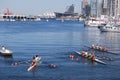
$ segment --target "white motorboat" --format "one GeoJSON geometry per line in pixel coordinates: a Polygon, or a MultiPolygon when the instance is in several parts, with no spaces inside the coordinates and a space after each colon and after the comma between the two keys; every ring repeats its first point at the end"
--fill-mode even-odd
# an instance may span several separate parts
{"type": "Polygon", "coordinates": [[[87,21],[85,21],[85,25],[89,27],[97,27],[102,24],[105,24],[105,21],[103,20],[91,19],[87,21]]]}
{"type": "Polygon", "coordinates": [[[103,32],[115,32],[120,33],[120,26],[116,24],[108,24],[104,26],[101,26],[99,29],[103,32]]]}
{"type": "Polygon", "coordinates": [[[3,56],[12,56],[13,52],[7,49],[5,50],[0,50],[0,54],[3,56]]]}

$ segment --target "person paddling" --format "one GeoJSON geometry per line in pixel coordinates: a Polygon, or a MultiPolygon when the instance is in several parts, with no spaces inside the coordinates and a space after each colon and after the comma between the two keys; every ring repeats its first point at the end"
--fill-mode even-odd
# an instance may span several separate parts
{"type": "Polygon", "coordinates": [[[36,62],[35,58],[34,56],[32,62],[31,66],[33,66],[36,62]]]}
{"type": "Polygon", "coordinates": [[[107,49],[105,45],[103,47],[103,51],[107,51],[107,49]]]}
{"type": "Polygon", "coordinates": [[[35,59],[36,62],[41,60],[41,57],[37,55],[36,54],[35,59]]]}
{"type": "Polygon", "coordinates": [[[91,46],[94,50],[95,46],[93,43],[91,46]]]}
{"type": "Polygon", "coordinates": [[[100,44],[99,48],[100,52],[102,50],[102,46],[100,44]]]}
{"type": "Polygon", "coordinates": [[[40,63],[39,62],[41,59],[42,58],[37,55],[36,55],[34,56],[33,57],[33,58],[31,66],[32,66],[36,63],[40,63]]]}
{"type": "Polygon", "coordinates": [[[96,58],[94,53],[92,51],[92,53],[91,56],[92,54],[91,58],[92,60],[96,60],[94,59],[96,58]]]}
{"type": "Polygon", "coordinates": [[[94,60],[95,59],[95,55],[93,51],[92,52],[88,54],[88,58],[94,60]]]}
{"type": "Polygon", "coordinates": [[[95,48],[98,50],[99,48],[98,43],[95,48]]]}
{"type": "Polygon", "coordinates": [[[82,56],[87,57],[88,55],[87,49],[85,52],[84,50],[80,53],[82,53],[82,56]]]}

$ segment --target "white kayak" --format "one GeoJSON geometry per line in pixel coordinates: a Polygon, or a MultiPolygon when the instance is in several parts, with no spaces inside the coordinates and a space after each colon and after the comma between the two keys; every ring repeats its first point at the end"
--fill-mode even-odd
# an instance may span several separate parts
{"type": "Polygon", "coordinates": [[[41,62],[40,59],[41,61],[41,57],[37,57],[39,58],[36,58],[36,62],[34,64],[32,63],[27,70],[28,71],[30,71],[33,70],[37,65],[38,67],[41,62]]]}
{"type": "MultiPolygon", "coordinates": [[[[96,58],[93,60],[101,64],[104,64],[105,66],[106,63],[96,58]]],[[[81,55],[83,54],[77,51],[75,51],[77,54],[81,55]]],[[[86,56],[86,58],[87,58],[87,57],[86,56]]]]}
{"type": "Polygon", "coordinates": [[[26,70],[29,71],[36,67],[37,64],[36,63],[32,65],[30,65],[30,67],[26,70]]]}

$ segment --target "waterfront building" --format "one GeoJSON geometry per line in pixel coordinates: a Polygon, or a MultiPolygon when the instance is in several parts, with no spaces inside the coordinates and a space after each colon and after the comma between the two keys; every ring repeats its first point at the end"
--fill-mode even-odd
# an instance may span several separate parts
{"type": "Polygon", "coordinates": [[[29,15],[24,15],[14,14],[13,12],[8,9],[6,9],[3,14],[2,12],[0,15],[0,21],[39,21],[40,19],[40,17],[39,16],[29,15]]]}
{"type": "Polygon", "coordinates": [[[69,20],[73,19],[71,20],[76,19],[80,18],[78,17],[78,13],[75,13],[75,7],[72,3],[72,5],[70,5],[64,13],[58,12],[54,12],[56,17],[56,19],[61,19],[59,20],[65,19],[69,20]]]}
{"type": "Polygon", "coordinates": [[[98,0],[97,5],[97,17],[101,17],[99,16],[103,15],[103,0],[98,0]]]}
{"type": "Polygon", "coordinates": [[[91,11],[90,15],[93,17],[96,17],[97,15],[97,1],[99,0],[91,0],[90,3],[91,11]]]}
{"type": "Polygon", "coordinates": [[[83,12],[81,12],[83,16],[89,16],[90,14],[90,6],[87,0],[83,0],[81,6],[81,11],[83,12]]]}
{"type": "Polygon", "coordinates": [[[103,13],[104,15],[113,16],[118,16],[120,13],[120,0],[104,0],[103,3],[103,13]]]}
{"type": "Polygon", "coordinates": [[[90,3],[91,11],[90,9],[91,13],[91,16],[94,17],[100,17],[102,15],[107,15],[108,5],[106,1],[107,0],[91,0],[90,3]]]}
{"type": "Polygon", "coordinates": [[[115,16],[116,16],[120,15],[120,0],[115,0],[115,16]]]}
{"type": "Polygon", "coordinates": [[[108,0],[103,0],[103,15],[108,15],[109,10],[108,12],[109,9],[108,8],[108,0]]]}

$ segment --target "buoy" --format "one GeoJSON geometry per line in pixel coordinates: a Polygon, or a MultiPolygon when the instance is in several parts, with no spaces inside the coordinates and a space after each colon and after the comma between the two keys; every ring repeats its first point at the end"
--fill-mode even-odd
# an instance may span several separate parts
{"type": "Polygon", "coordinates": [[[55,68],[57,66],[54,64],[50,64],[49,67],[51,68],[55,68]]]}
{"type": "Polygon", "coordinates": [[[69,56],[72,61],[74,59],[74,55],[71,55],[69,56]]]}

